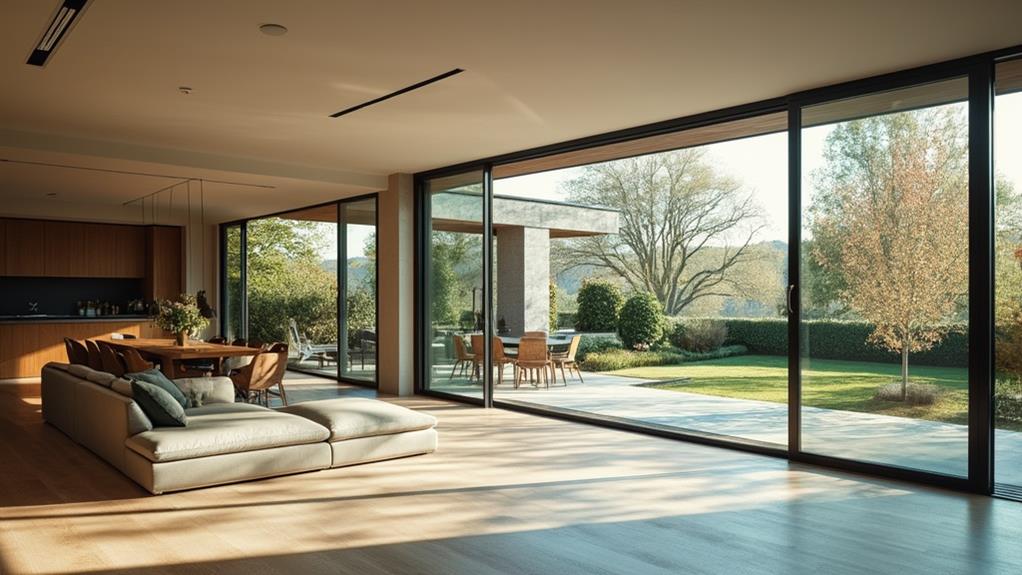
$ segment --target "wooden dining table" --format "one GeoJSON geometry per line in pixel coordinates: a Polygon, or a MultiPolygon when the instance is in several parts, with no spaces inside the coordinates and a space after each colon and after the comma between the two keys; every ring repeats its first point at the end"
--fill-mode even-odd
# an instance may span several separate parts
{"type": "Polygon", "coordinates": [[[259,349],[248,347],[217,344],[198,341],[191,341],[185,346],[178,346],[174,339],[153,339],[149,338],[129,339],[120,339],[104,338],[104,341],[116,349],[132,348],[139,352],[143,357],[151,360],[156,359],[160,364],[161,370],[170,380],[185,376],[180,365],[181,361],[205,359],[220,360],[229,357],[253,356],[258,353],[259,349]]]}

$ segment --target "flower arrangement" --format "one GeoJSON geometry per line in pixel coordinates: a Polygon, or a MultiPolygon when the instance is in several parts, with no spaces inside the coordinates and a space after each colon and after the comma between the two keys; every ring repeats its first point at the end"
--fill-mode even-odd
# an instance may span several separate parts
{"type": "Polygon", "coordinates": [[[185,345],[189,336],[208,325],[209,320],[202,316],[195,297],[189,294],[181,294],[177,301],[163,300],[157,302],[158,310],[155,319],[155,323],[159,328],[176,334],[177,345],[185,345]]]}

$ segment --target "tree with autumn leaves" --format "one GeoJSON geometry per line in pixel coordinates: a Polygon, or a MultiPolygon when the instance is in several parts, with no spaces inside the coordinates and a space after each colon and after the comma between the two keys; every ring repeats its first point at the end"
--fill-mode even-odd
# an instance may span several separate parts
{"type": "Polygon", "coordinates": [[[897,113],[846,122],[836,126],[826,140],[824,167],[814,175],[815,193],[809,215],[812,238],[809,256],[829,275],[828,283],[838,287],[839,297],[851,310],[874,325],[869,342],[901,355],[901,399],[907,397],[909,354],[928,350],[946,336],[948,322],[966,302],[968,275],[968,142],[964,108],[956,105],[897,113]]]}

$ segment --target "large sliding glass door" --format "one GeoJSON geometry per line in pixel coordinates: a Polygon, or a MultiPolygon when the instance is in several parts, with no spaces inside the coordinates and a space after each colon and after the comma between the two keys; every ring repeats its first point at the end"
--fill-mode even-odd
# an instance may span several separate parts
{"type": "Polygon", "coordinates": [[[787,455],[791,458],[988,492],[995,449],[998,483],[1022,485],[1019,373],[1015,360],[1016,291],[1022,292],[1022,208],[1016,210],[1018,127],[1013,98],[1022,91],[1022,66],[1008,61],[997,66],[997,131],[991,131],[993,58],[960,61],[792,95],[788,98],[481,161],[478,171],[437,171],[419,176],[420,241],[420,389],[610,425],[787,455]],[[993,218],[992,132],[997,134],[996,227],[993,218]],[[519,368],[547,358],[558,369],[545,375],[519,368]],[[992,277],[996,254],[996,335],[992,277]],[[993,379],[995,334],[997,349],[996,387],[993,379]]]}
{"type": "Polygon", "coordinates": [[[995,481],[999,487],[1022,495],[1022,195],[1022,84],[1022,60],[1012,60],[998,64],[995,70],[996,80],[994,155],[996,199],[995,225],[995,359],[996,375],[994,392],[995,458],[995,481]]]}
{"type": "Polygon", "coordinates": [[[967,353],[969,294],[968,80],[956,79],[804,107],[801,120],[802,207],[801,278],[801,449],[805,452],[963,477],[968,473],[969,363],[967,353]]]}
{"type": "Polygon", "coordinates": [[[250,346],[286,341],[289,349],[288,369],[361,384],[376,385],[377,266],[376,261],[376,200],[374,196],[325,204],[224,225],[222,229],[223,254],[224,310],[221,333],[230,341],[242,340],[250,346]]]}
{"type": "Polygon", "coordinates": [[[420,187],[420,207],[426,217],[422,276],[425,281],[420,293],[420,324],[425,330],[423,357],[426,370],[424,388],[431,391],[483,400],[487,397],[486,381],[489,370],[484,369],[488,355],[488,338],[483,335],[488,331],[487,309],[490,297],[487,287],[485,259],[488,251],[484,249],[487,233],[484,225],[485,203],[485,170],[479,170],[427,179],[420,187]]]}

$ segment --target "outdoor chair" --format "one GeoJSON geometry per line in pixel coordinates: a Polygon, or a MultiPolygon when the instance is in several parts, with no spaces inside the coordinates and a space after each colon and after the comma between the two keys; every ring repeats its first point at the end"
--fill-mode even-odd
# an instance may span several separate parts
{"type": "Polygon", "coordinates": [[[454,364],[448,380],[452,380],[457,371],[460,376],[464,376],[465,372],[473,365],[473,355],[467,349],[463,337],[457,334],[451,335],[455,355],[454,360],[454,364]]]}
{"type": "Polygon", "coordinates": [[[538,385],[541,379],[548,389],[553,369],[553,364],[548,355],[546,338],[530,337],[524,337],[520,339],[516,366],[515,389],[518,389],[523,379],[527,378],[531,381],[535,381],[534,385],[538,385]]]}
{"type": "Polygon", "coordinates": [[[576,356],[581,339],[581,335],[576,335],[572,337],[568,352],[554,353],[550,356],[554,366],[560,369],[565,385],[567,385],[567,381],[565,373],[565,367],[571,374],[573,370],[582,384],[584,381],[581,372],[576,360],[576,356]]]}

